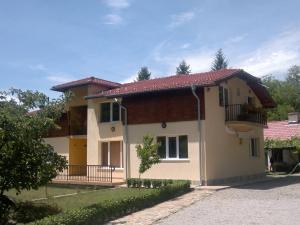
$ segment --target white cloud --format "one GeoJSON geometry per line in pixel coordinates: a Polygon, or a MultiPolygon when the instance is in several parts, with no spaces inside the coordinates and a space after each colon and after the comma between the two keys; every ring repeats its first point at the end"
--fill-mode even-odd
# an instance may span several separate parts
{"type": "Polygon", "coordinates": [[[60,84],[58,83],[64,83],[69,82],[75,80],[75,78],[69,75],[58,73],[56,74],[50,75],[46,77],[48,80],[54,83],[60,84]]]}
{"type": "Polygon", "coordinates": [[[181,46],[182,49],[186,49],[190,47],[192,45],[190,43],[186,43],[182,45],[181,46]]]}
{"type": "Polygon", "coordinates": [[[30,65],[29,68],[29,69],[37,71],[47,71],[47,68],[42,64],[38,64],[34,65],[30,65]]]}
{"type": "Polygon", "coordinates": [[[240,60],[235,63],[238,67],[242,68],[247,71],[256,75],[260,76],[272,73],[277,73],[284,72],[291,66],[295,64],[299,64],[300,60],[300,30],[293,29],[284,32],[264,43],[258,48],[251,52],[240,57],[240,60]]]}
{"type": "Polygon", "coordinates": [[[107,24],[112,25],[116,25],[122,23],[123,19],[120,15],[116,14],[109,14],[105,16],[104,19],[104,23],[107,24]]]}
{"type": "Polygon", "coordinates": [[[225,40],[225,44],[235,44],[239,42],[240,42],[245,39],[248,35],[247,33],[239,35],[238,35],[229,39],[226,41],[225,40]]]}
{"type": "Polygon", "coordinates": [[[107,6],[113,9],[122,9],[127,8],[131,5],[130,4],[128,0],[106,0],[104,1],[107,6]]]}
{"type": "Polygon", "coordinates": [[[179,13],[181,14],[172,15],[171,18],[172,20],[168,27],[170,28],[174,28],[178,26],[182,25],[190,21],[195,17],[195,13],[192,11],[186,11],[188,12],[179,13]]]}

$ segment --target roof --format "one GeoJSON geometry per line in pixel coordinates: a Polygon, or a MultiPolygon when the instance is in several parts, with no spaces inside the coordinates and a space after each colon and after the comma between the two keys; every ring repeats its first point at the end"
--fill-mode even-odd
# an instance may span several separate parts
{"type": "Polygon", "coordinates": [[[87,78],[86,78],[78,80],[65,83],[58,85],[52,87],[51,90],[58,91],[63,91],[67,90],[71,88],[83,86],[92,84],[104,86],[110,88],[116,88],[120,86],[121,84],[114,82],[109,81],[93,77],[89,77],[87,78]]]}
{"type": "Polygon", "coordinates": [[[267,139],[279,139],[284,140],[289,139],[296,136],[300,137],[300,123],[294,124],[289,124],[287,120],[283,121],[274,121],[268,122],[268,124],[266,128],[264,128],[264,138],[267,139]]]}
{"type": "Polygon", "coordinates": [[[240,69],[222,69],[222,70],[206,72],[202,73],[197,73],[186,75],[174,75],[166,77],[159,78],[134,82],[130,83],[123,84],[116,88],[104,91],[99,92],[95,94],[87,96],[87,99],[93,98],[104,97],[115,97],[133,95],[145,93],[161,91],[166,90],[170,90],[188,88],[192,85],[201,86],[212,86],[217,85],[221,82],[234,76],[237,76],[251,84],[253,90],[264,106],[265,107],[273,107],[276,105],[275,103],[264,86],[262,86],[260,79],[256,77],[251,75],[240,69]]]}

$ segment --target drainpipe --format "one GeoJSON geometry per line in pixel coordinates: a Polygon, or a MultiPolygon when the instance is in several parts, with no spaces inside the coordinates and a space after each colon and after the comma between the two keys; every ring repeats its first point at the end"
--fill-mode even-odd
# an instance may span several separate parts
{"type": "Polygon", "coordinates": [[[123,109],[125,114],[124,117],[125,117],[124,120],[125,131],[124,134],[125,150],[125,179],[128,179],[129,177],[129,154],[128,137],[128,131],[127,114],[127,108],[119,102],[117,98],[115,98],[114,101],[118,103],[121,108],[122,109],[123,109]]]}
{"type": "Polygon", "coordinates": [[[202,156],[202,140],[201,135],[202,137],[201,130],[201,122],[200,105],[200,99],[198,95],[196,93],[196,88],[198,88],[194,85],[192,85],[191,88],[192,92],[195,97],[197,101],[197,115],[198,125],[199,143],[199,165],[200,181],[200,185],[204,184],[203,183],[203,173],[202,156]]]}

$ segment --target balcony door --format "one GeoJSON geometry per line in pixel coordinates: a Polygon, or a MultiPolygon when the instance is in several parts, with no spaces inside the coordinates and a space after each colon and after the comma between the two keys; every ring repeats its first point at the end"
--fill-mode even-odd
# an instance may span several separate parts
{"type": "Polygon", "coordinates": [[[123,167],[122,162],[122,141],[113,141],[109,142],[103,142],[101,143],[100,156],[101,157],[100,159],[101,165],[109,165],[114,166],[117,168],[121,168],[123,167]]]}

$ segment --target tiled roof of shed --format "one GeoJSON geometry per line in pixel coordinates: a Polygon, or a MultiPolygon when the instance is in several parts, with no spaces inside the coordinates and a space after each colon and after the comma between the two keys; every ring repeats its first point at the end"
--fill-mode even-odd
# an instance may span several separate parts
{"type": "Polygon", "coordinates": [[[289,139],[296,136],[299,137],[300,137],[300,125],[299,123],[295,124],[289,124],[287,120],[283,121],[274,121],[268,122],[268,124],[266,128],[264,128],[264,138],[267,139],[280,139],[282,140],[289,139]]]}

